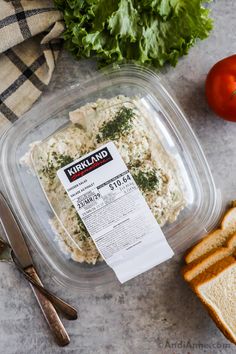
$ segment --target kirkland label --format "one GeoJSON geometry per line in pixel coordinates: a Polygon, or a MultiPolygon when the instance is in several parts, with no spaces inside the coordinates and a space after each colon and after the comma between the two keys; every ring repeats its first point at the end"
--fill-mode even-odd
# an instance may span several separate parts
{"type": "Polygon", "coordinates": [[[166,240],[157,222],[123,160],[114,144],[110,142],[105,145],[62,168],[57,172],[58,176],[61,181],[71,200],[102,256],[107,263],[115,272],[120,282],[122,283],[142,273],[168,259],[173,256],[173,252],[166,240]]]}
{"type": "Polygon", "coordinates": [[[69,181],[71,182],[77,180],[77,179],[82,177],[88,173],[102,166],[112,160],[112,157],[107,147],[105,147],[101,149],[100,150],[93,153],[82,160],[80,160],[64,170],[64,171],[67,176],[69,181]]]}

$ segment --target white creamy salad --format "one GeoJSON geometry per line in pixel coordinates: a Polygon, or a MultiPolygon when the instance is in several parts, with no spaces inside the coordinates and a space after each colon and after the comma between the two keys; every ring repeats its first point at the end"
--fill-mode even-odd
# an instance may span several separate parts
{"type": "Polygon", "coordinates": [[[180,180],[175,162],[164,150],[157,136],[153,131],[147,111],[138,97],[130,98],[123,96],[117,96],[110,99],[99,99],[93,103],[89,103],[70,113],[70,124],[65,128],[57,132],[44,141],[32,144],[30,151],[22,159],[22,163],[33,166],[39,176],[42,186],[55,214],[50,220],[50,224],[63,251],[70,255],[73,260],[93,264],[102,259],[98,251],[56,174],[57,170],[87,153],[110,141],[114,142],[127,166],[144,196],[151,210],[160,226],[174,222],[185,205],[185,202],[180,185],[180,180]]]}

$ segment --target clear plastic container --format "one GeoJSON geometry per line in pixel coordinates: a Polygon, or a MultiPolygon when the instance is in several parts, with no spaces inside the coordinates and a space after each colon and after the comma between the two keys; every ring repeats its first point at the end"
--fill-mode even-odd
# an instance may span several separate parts
{"type": "Polygon", "coordinates": [[[166,224],[162,229],[170,245],[176,254],[183,252],[200,237],[215,226],[221,212],[221,199],[219,193],[216,189],[208,164],[198,141],[181,110],[158,75],[148,69],[132,65],[125,65],[118,68],[109,68],[98,74],[90,80],[81,85],[77,85],[56,93],[49,99],[45,99],[7,130],[1,138],[1,151],[2,187],[16,213],[28,240],[32,243],[50,268],[56,279],[63,284],[84,289],[89,289],[115,281],[115,276],[112,270],[103,262],[99,262],[93,265],[73,261],[70,256],[63,253],[57,241],[57,234],[53,232],[49,221],[55,214],[55,209],[45,194],[37,174],[28,173],[28,168],[20,163],[21,159],[29,149],[29,144],[38,141],[45,141],[62,129],[66,129],[70,123],[68,113],[100,98],[108,99],[120,95],[124,95],[128,98],[138,96],[149,117],[152,128],[157,138],[165,152],[174,159],[182,183],[181,188],[186,204],[175,222],[166,224]]]}

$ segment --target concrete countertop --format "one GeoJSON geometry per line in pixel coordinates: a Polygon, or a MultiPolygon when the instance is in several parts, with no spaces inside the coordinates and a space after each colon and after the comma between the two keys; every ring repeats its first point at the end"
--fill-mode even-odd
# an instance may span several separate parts
{"type": "MultiPolygon", "coordinates": [[[[201,304],[181,278],[180,273],[181,260],[177,257],[136,278],[122,286],[117,286],[111,289],[108,287],[96,293],[84,294],[79,291],[63,288],[51,280],[49,270],[44,268],[40,257],[33,251],[33,256],[46,285],[57,294],[78,308],[80,317],[76,322],[63,321],[71,337],[71,345],[62,349],[55,345],[30,289],[17,271],[9,264],[0,264],[0,353],[9,354],[63,353],[78,354],[183,354],[218,353],[231,354],[235,353],[235,346],[231,345],[216,327],[201,304]]],[[[191,50],[189,55],[180,60],[176,68],[165,68],[165,75],[200,141],[207,157],[217,186],[221,191],[224,204],[236,198],[236,128],[236,123],[229,123],[217,118],[208,108],[204,96],[204,82],[207,73],[213,64],[219,60],[236,52],[236,36],[235,32],[236,0],[223,0],[212,2],[212,16],[215,20],[215,28],[209,39],[199,43],[191,50]]],[[[66,85],[81,82],[95,71],[95,63],[87,61],[77,62],[63,51],[51,83],[41,99],[66,85]]]]}

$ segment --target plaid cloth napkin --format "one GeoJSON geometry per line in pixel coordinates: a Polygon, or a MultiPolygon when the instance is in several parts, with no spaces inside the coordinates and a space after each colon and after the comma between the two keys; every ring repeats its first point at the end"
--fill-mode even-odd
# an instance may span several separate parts
{"type": "Polygon", "coordinates": [[[40,95],[45,87],[50,81],[61,46],[62,41],[59,37],[64,29],[61,13],[53,7],[53,1],[43,0],[22,0],[8,1],[0,0],[0,130],[8,121],[13,122],[32,106],[40,95]]]}

